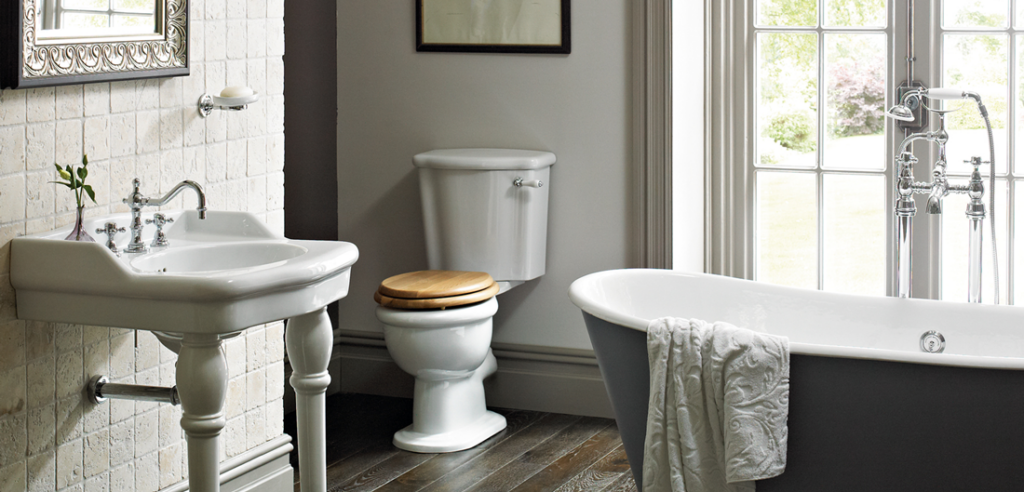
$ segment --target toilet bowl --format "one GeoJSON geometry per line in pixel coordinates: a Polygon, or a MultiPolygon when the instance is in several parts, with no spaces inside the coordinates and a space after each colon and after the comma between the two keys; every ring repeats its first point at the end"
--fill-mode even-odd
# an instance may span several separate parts
{"type": "Polygon", "coordinates": [[[497,284],[485,273],[473,272],[425,271],[400,275],[384,280],[374,297],[379,304],[375,313],[384,326],[385,340],[389,353],[400,368],[415,377],[413,423],[395,434],[393,442],[397,448],[424,453],[451,452],[471,448],[505,428],[505,417],[486,409],[483,380],[496,371],[497,365],[490,348],[493,316],[497,310],[497,284]],[[398,293],[409,297],[395,297],[395,284],[409,285],[408,278],[423,278],[414,290],[406,289],[398,293]],[[480,279],[475,286],[457,280],[470,277],[480,279]]]}
{"type": "Polygon", "coordinates": [[[483,380],[496,371],[497,363],[490,349],[492,318],[497,309],[496,295],[545,274],[548,201],[551,169],[556,155],[545,151],[501,149],[440,149],[417,154],[412,160],[419,173],[428,270],[398,275],[385,280],[373,297],[378,302],[377,317],[383,322],[386,345],[396,363],[415,378],[413,424],[395,433],[394,444],[401,449],[419,452],[447,452],[470,448],[505,428],[505,418],[486,409],[483,380]]]}

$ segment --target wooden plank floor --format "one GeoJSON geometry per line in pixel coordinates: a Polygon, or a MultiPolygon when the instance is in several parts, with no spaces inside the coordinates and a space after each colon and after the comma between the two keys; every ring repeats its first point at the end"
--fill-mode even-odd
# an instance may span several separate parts
{"type": "MultiPolygon", "coordinates": [[[[327,398],[327,478],[329,491],[432,492],[478,491],[482,492],[539,491],[635,492],[636,488],[614,420],[518,410],[492,409],[506,417],[509,427],[474,448],[456,453],[422,454],[398,450],[391,442],[393,433],[411,423],[412,400],[356,394],[338,394],[327,398]]],[[[290,413],[286,418],[286,431],[295,438],[295,415],[290,413]]],[[[297,451],[291,457],[293,467],[298,471],[297,451]]],[[[295,492],[299,491],[297,472],[295,492]]]]}

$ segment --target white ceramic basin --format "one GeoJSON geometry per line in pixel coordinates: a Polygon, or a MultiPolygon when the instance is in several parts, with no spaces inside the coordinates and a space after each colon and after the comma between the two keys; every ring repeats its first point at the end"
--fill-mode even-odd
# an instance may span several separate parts
{"type": "MultiPolygon", "coordinates": [[[[358,249],[347,242],[290,240],[272,233],[258,218],[248,213],[210,211],[202,221],[194,210],[163,212],[175,221],[163,227],[171,246],[146,253],[116,256],[104,246],[106,236],[92,232],[111,221],[126,228],[130,219],[129,214],[118,214],[86,220],[86,230],[96,238],[96,243],[63,241],[71,227],[14,239],[11,254],[11,282],[16,291],[19,318],[46,321],[109,326],[181,333],[230,333],[260,324],[313,312],[347,295],[351,265],[358,259],[358,249]]],[[[129,242],[129,233],[121,233],[115,240],[119,251],[129,242]]],[[[150,241],[155,233],[153,225],[146,225],[142,237],[150,241]]]]}
{"type": "Polygon", "coordinates": [[[281,266],[288,260],[307,253],[307,249],[297,245],[277,242],[245,242],[198,246],[176,249],[172,248],[138,257],[130,261],[130,265],[137,271],[145,273],[161,273],[203,275],[233,275],[245,270],[250,271],[281,266]]]}

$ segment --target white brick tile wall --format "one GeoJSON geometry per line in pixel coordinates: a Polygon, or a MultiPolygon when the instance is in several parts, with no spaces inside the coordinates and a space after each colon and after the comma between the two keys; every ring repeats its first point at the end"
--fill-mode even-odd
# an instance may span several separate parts
{"type": "Polygon", "coordinates": [[[25,169],[26,146],[25,139],[25,127],[21,126],[13,126],[0,128],[0,173],[7,174],[19,172],[25,169]]]}
{"type": "Polygon", "coordinates": [[[62,400],[58,400],[56,404],[56,417],[55,421],[56,429],[56,443],[58,447],[81,437],[83,433],[83,405],[80,397],[73,397],[62,400]]]}
{"type": "Polygon", "coordinates": [[[182,466],[181,446],[178,442],[174,444],[163,448],[159,452],[159,470],[160,474],[159,481],[159,487],[164,488],[179,482],[182,478],[181,474],[182,466]]]}
{"type": "Polygon", "coordinates": [[[36,89],[31,89],[27,91],[27,101],[28,105],[27,120],[30,122],[50,121],[56,118],[55,88],[38,88],[36,89]]]}
{"type": "Polygon", "coordinates": [[[27,120],[27,108],[26,103],[27,91],[0,91],[0,125],[15,125],[24,124],[27,120]]]}
{"type": "Polygon", "coordinates": [[[260,369],[246,374],[246,412],[251,411],[266,403],[266,377],[263,369],[260,369]]]}
{"type": "Polygon", "coordinates": [[[135,471],[133,462],[129,462],[110,471],[109,486],[110,484],[110,492],[131,492],[135,490],[135,471]]]}
{"type": "Polygon", "coordinates": [[[60,119],[82,118],[84,107],[83,86],[77,85],[71,85],[69,86],[61,86],[56,88],[56,117],[60,119]]]}
{"type": "Polygon", "coordinates": [[[28,457],[26,461],[27,468],[28,488],[28,492],[48,492],[56,490],[56,454],[55,450],[50,450],[40,454],[28,457]]]}
{"type": "Polygon", "coordinates": [[[29,169],[51,169],[55,161],[56,137],[56,122],[45,122],[26,126],[26,138],[27,142],[26,161],[26,167],[29,169]]]}
{"type": "Polygon", "coordinates": [[[156,109],[160,108],[160,89],[161,79],[145,79],[136,81],[137,97],[137,110],[156,109]]]}
{"type": "Polygon", "coordinates": [[[84,86],[84,112],[85,116],[95,116],[111,113],[110,100],[110,85],[106,83],[97,83],[84,86]]]}
{"type": "Polygon", "coordinates": [[[69,164],[81,164],[83,149],[83,125],[82,120],[63,120],[57,122],[56,131],[56,143],[55,156],[56,160],[63,167],[69,164]]]}
{"type": "Polygon", "coordinates": [[[0,468],[0,492],[22,492],[27,490],[27,485],[26,468],[24,462],[20,462],[6,467],[0,468]]]}
{"type": "Polygon", "coordinates": [[[27,414],[27,455],[33,455],[54,448],[55,444],[56,425],[55,414],[55,404],[51,404],[46,406],[29,410],[27,414]]]}
{"type": "Polygon", "coordinates": [[[85,436],[83,443],[84,445],[84,467],[83,472],[85,477],[91,477],[102,474],[108,470],[109,464],[109,455],[110,445],[109,430],[104,428],[99,431],[85,436]]]}
{"type": "Polygon", "coordinates": [[[57,447],[56,485],[59,490],[82,481],[84,471],[83,466],[84,462],[83,455],[83,444],[80,438],[57,447]]]}
{"type": "Polygon", "coordinates": [[[246,0],[227,0],[227,17],[231,19],[246,18],[246,0]]]}
{"type": "Polygon", "coordinates": [[[104,473],[97,476],[86,479],[83,484],[83,492],[109,492],[110,488],[109,473],[104,473]]]}
{"type": "Polygon", "coordinates": [[[233,418],[241,415],[245,412],[246,398],[246,389],[247,379],[244,375],[229,380],[227,401],[225,408],[225,414],[227,418],[233,418]]]}
{"type": "Polygon", "coordinates": [[[27,408],[37,408],[45,406],[52,403],[55,399],[54,395],[55,377],[54,359],[52,355],[45,356],[28,362],[27,369],[27,408]]]}
{"type": "MultiPolygon", "coordinates": [[[[73,221],[74,200],[69,191],[52,184],[54,163],[79,164],[83,152],[90,156],[90,182],[97,194],[97,204],[88,203],[87,216],[128,211],[119,200],[129,192],[132,178],[139,177],[148,193],[165,191],[182,179],[193,179],[206,186],[210,209],[254,211],[274,230],[283,231],[284,152],[283,117],[283,0],[191,0],[190,76],[20,90],[0,90],[0,491],[78,492],[155,491],[187,479],[187,446],[180,428],[181,407],[151,403],[113,400],[96,405],[82,399],[84,382],[100,373],[119,383],[174,385],[175,356],[151,335],[124,329],[17,320],[9,277],[10,240],[19,235],[46,231],[73,221]],[[261,100],[243,112],[214,112],[208,119],[197,116],[195,103],[203,92],[216,94],[228,85],[249,85],[262,94],[261,100]]],[[[283,322],[252,329],[226,343],[230,374],[223,455],[232,457],[283,433],[284,357],[283,322]]],[[[189,205],[187,197],[176,200],[175,206],[189,205]]]]}
{"type": "Polygon", "coordinates": [[[26,370],[24,365],[20,365],[9,369],[0,373],[0,416],[7,415],[12,415],[20,412],[26,408],[26,370]]]}
{"type": "Polygon", "coordinates": [[[136,81],[119,81],[111,83],[109,88],[110,108],[111,112],[115,113],[132,112],[136,110],[137,100],[136,81]]]}

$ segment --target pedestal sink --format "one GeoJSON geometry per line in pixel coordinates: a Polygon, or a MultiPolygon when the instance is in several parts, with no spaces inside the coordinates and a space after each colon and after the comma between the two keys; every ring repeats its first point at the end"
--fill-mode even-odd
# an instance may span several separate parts
{"type": "MultiPolygon", "coordinates": [[[[169,220],[163,229],[171,245],[140,254],[116,254],[102,243],[63,241],[70,227],[12,240],[10,280],[16,291],[19,319],[131,328],[166,333],[180,342],[176,379],[183,412],[181,423],[188,442],[189,481],[192,492],[219,491],[220,433],[225,424],[224,405],[227,389],[227,364],[222,340],[253,326],[287,318],[286,345],[293,370],[290,382],[296,393],[302,491],[326,491],[326,454],[324,430],[324,393],[330,381],[327,367],[334,338],[325,306],[347,295],[351,267],[359,257],[356,246],[347,242],[290,240],[276,235],[251,213],[209,211],[203,220],[196,211],[163,212],[169,220]]],[[[89,233],[111,222],[120,227],[129,223],[129,214],[117,214],[86,220],[89,233]]],[[[113,242],[120,251],[129,241],[126,233],[113,242]]],[[[154,237],[156,230],[152,225],[143,230],[143,237],[154,237]]]]}

